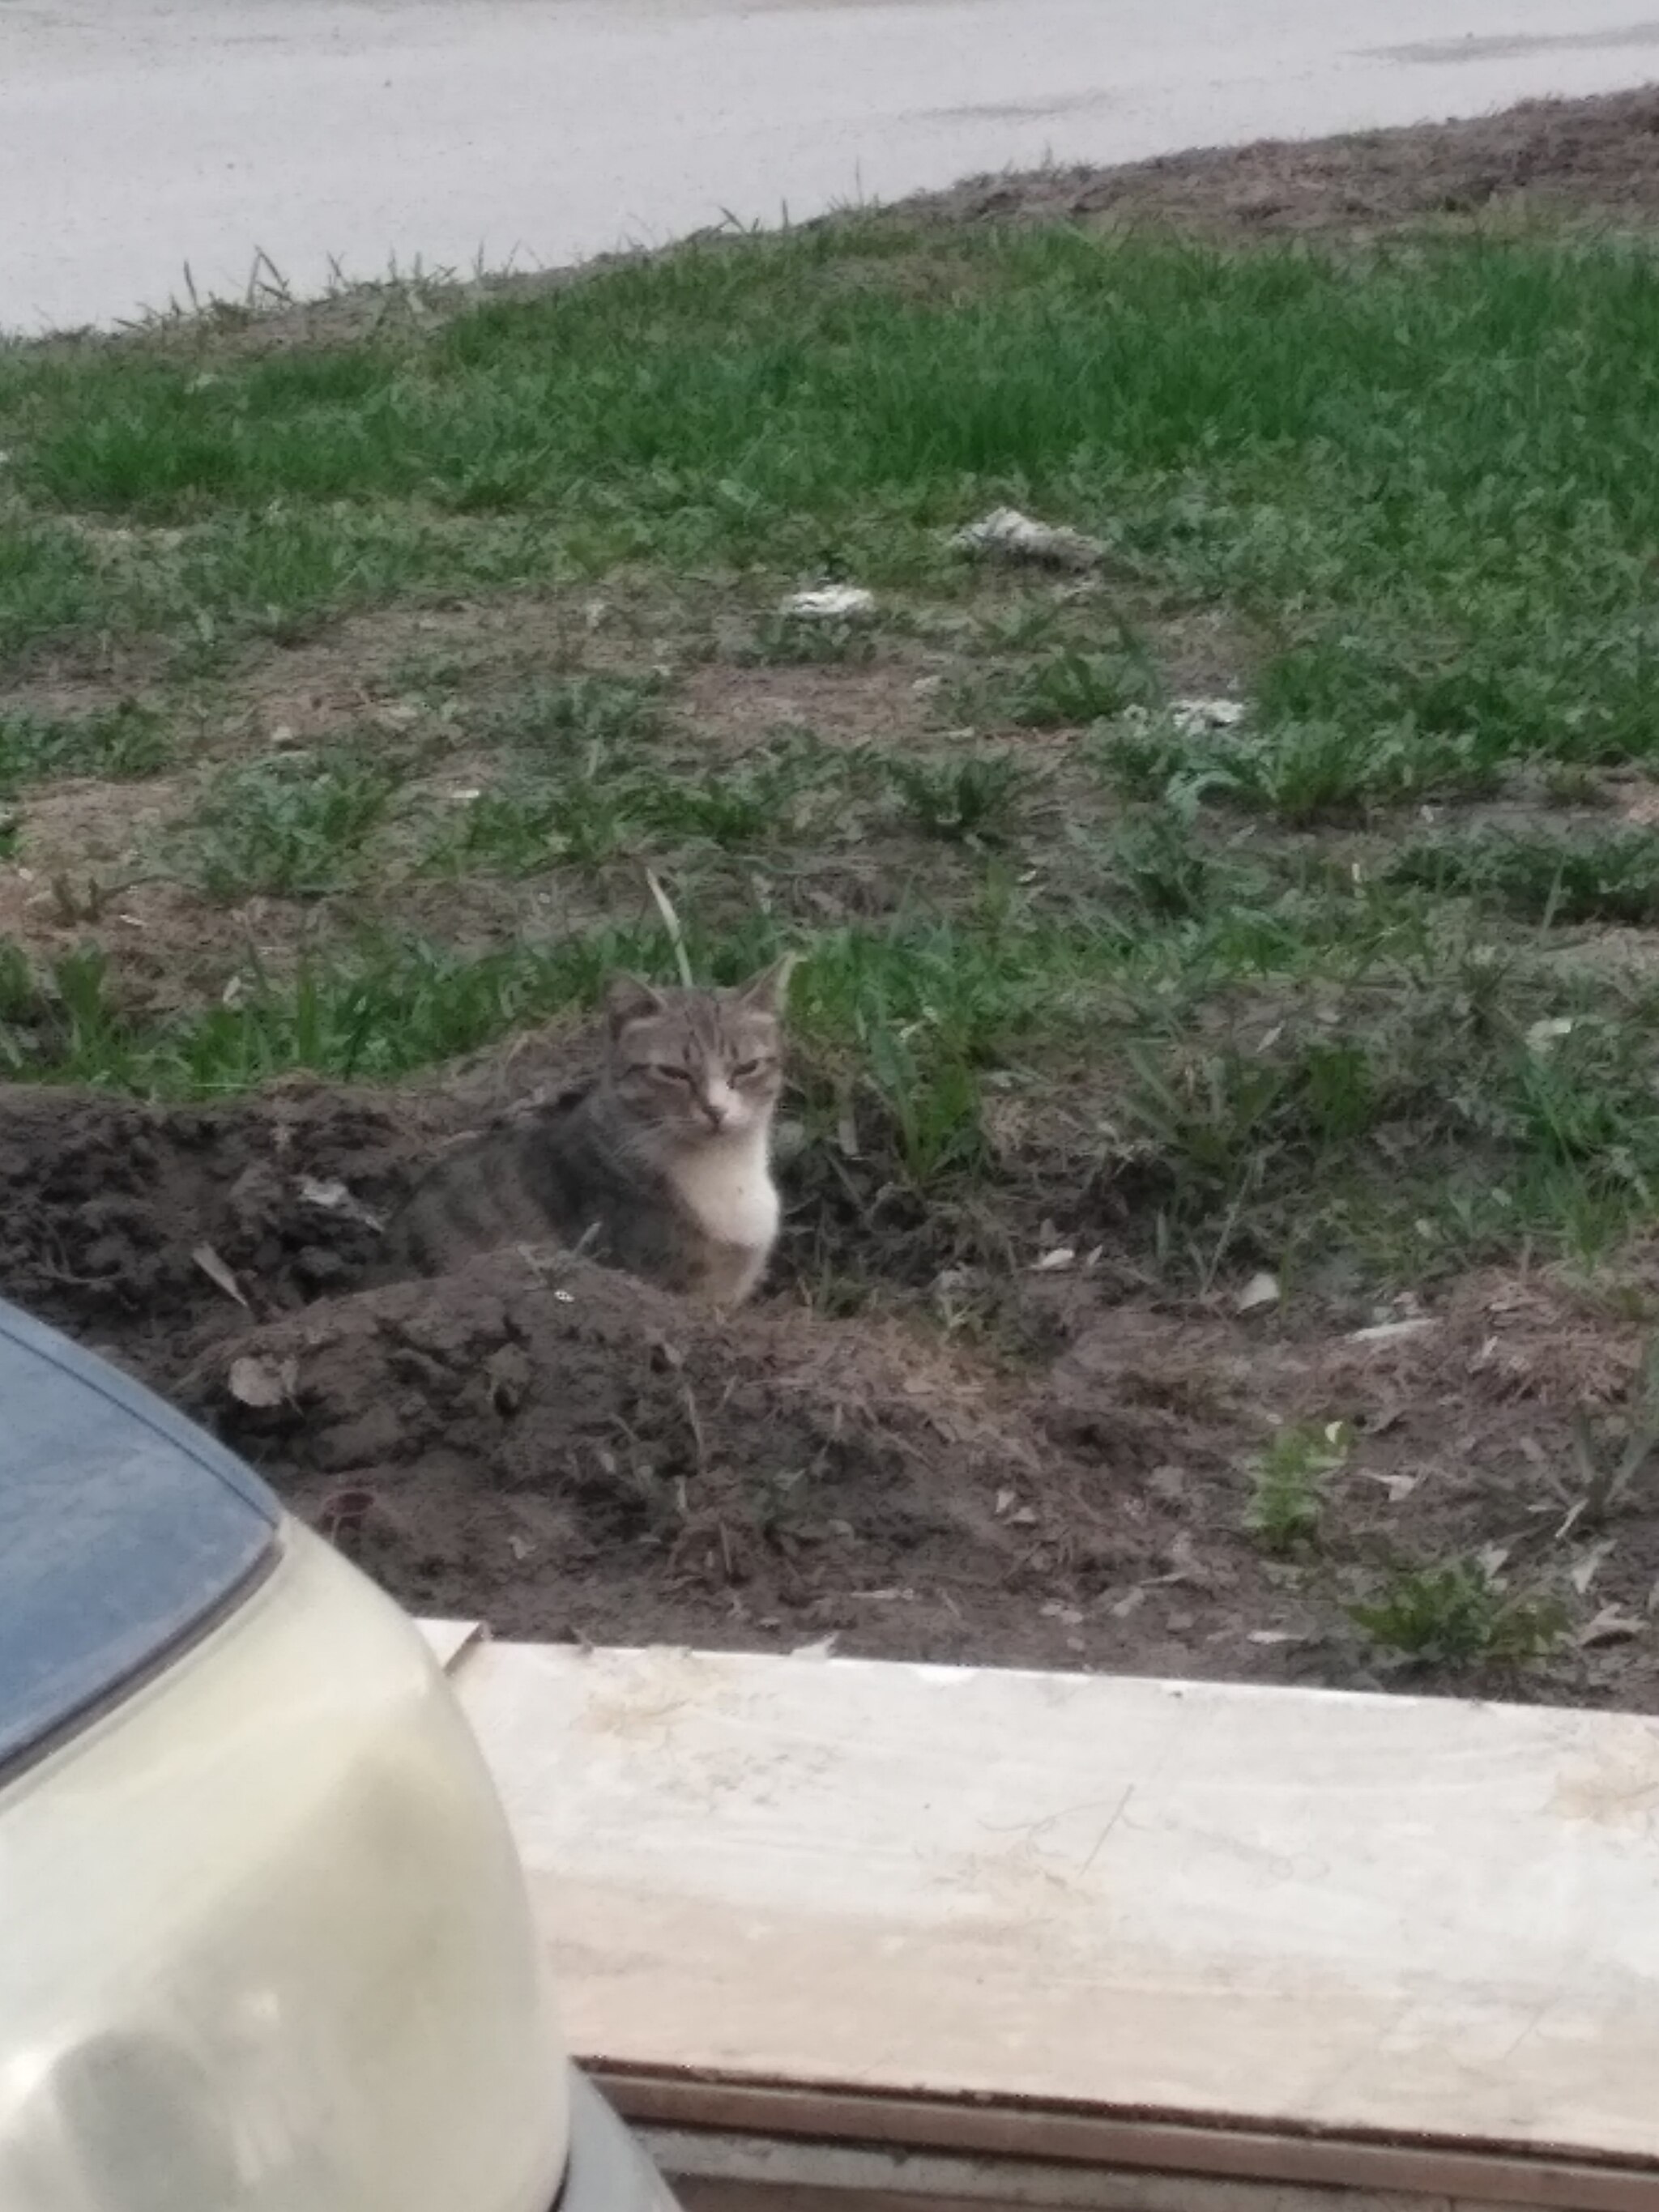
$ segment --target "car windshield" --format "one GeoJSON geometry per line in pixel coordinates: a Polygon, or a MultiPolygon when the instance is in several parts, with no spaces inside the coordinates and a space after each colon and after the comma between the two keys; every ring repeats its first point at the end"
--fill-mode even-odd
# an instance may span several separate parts
{"type": "Polygon", "coordinates": [[[213,1615],[272,1553],[279,1510],[249,1471],[134,1383],[11,1308],[0,1303],[0,1772],[101,1704],[213,1615]]]}

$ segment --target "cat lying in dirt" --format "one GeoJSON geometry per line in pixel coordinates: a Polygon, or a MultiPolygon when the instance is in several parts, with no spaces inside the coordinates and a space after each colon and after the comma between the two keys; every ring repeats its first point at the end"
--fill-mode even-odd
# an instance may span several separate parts
{"type": "Polygon", "coordinates": [[[782,1009],[791,962],[787,958],[735,989],[658,988],[629,977],[617,979],[607,995],[608,1051],[594,1083],[453,1147],[428,1171],[388,1230],[388,1267],[402,1273],[441,1273],[468,1256],[507,1244],[553,1243],[725,1308],[741,1304],[760,1282],[779,1231],[780,1202],[770,1165],[772,1123],[783,1079],[782,1009]]]}

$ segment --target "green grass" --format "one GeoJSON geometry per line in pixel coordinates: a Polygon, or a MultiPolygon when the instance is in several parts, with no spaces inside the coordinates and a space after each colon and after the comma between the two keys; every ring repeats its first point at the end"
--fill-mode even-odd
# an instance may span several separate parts
{"type": "Polygon", "coordinates": [[[488,740],[507,743],[534,755],[562,759],[576,755],[586,747],[649,739],[659,732],[664,718],[664,684],[654,677],[580,672],[533,684],[485,718],[482,733],[488,740]]]}
{"type": "MultiPolygon", "coordinates": [[[[1158,240],[1109,240],[1066,228],[917,233],[876,218],[729,249],[690,248],[544,296],[477,307],[421,342],[386,334],[337,348],[216,359],[208,379],[185,350],[0,357],[0,424],[23,513],[0,538],[0,596],[10,644],[98,623],[174,638],[249,629],[291,636],[330,610],[421,588],[477,588],[638,562],[752,563],[882,584],[962,574],[935,534],[998,495],[1013,495],[1103,536],[1121,573],[1237,611],[1267,640],[1255,693],[1261,720],[1441,757],[1649,758],[1656,650],[1647,552],[1659,530],[1659,276],[1646,253],[1613,244],[1417,242],[1346,257],[1276,247],[1240,255],[1158,240]],[[54,520],[66,509],[184,532],[164,560],[94,561],[54,520]],[[949,280],[919,292],[908,276],[921,254],[949,280]]],[[[1105,643],[1033,677],[1034,713],[1107,712],[1135,683],[1105,643]]]]}
{"type": "Polygon", "coordinates": [[[1340,252],[1266,246],[1246,253],[1066,228],[917,229],[879,217],[648,261],[411,331],[309,348],[220,349],[210,334],[137,348],[0,351],[0,648],[21,670],[137,658],[147,704],[71,720],[0,712],[0,799],[58,775],[146,774],[224,726],[237,672],[275,670],[349,609],[487,600],[492,623],[403,654],[428,755],[464,756],[471,801],[398,800],[396,761],[368,718],[317,750],[215,770],[171,863],[206,899],[234,907],[255,892],[332,903],[306,964],[278,948],[226,1006],[222,955],[155,1013],[88,954],[5,987],[7,1053],[23,1073],[212,1096],[295,1065],[334,1073],[402,1074],[538,1018],[590,1005],[602,961],[620,946],[666,972],[640,864],[667,874],[701,957],[724,974],[787,941],[805,950],[794,1001],[804,1105],[817,1134],[853,1126],[866,1158],[846,1170],[865,1206],[1002,1188],[1053,1218],[1111,1223],[1172,1281],[1210,1288],[1232,1269],[1267,1264],[1295,1285],[1339,1250],[1377,1283],[1413,1283],[1516,1251],[1595,1258],[1655,1215],[1659,1170],[1655,998],[1639,978],[1553,966],[1540,939],[1560,922],[1653,924],[1659,873],[1647,832],[1426,833],[1412,809],[1486,797],[1514,776],[1582,799],[1607,764],[1659,757],[1650,549],[1659,539],[1659,269],[1618,242],[1419,240],[1340,252]],[[1087,583],[988,575],[949,549],[953,527],[1003,500],[1090,531],[1108,556],[1087,583]],[[439,914],[445,878],[528,878],[518,938],[487,947],[408,943],[382,912],[389,859],[439,914]],[[863,688],[855,742],[832,746],[793,726],[694,724],[680,678],[712,659],[789,720],[840,678],[863,688]],[[1170,708],[1208,635],[1249,697],[1239,726],[1194,735],[1170,708]],[[831,576],[875,588],[875,622],[817,625],[776,611],[787,589],[831,576]],[[567,586],[552,617],[521,585],[567,586]],[[932,694],[903,727],[908,682],[932,694]]]}
{"type": "Polygon", "coordinates": [[[1554,1597],[1509,1593],[1479,1559],[1455,1559],[1424,1566],[1395,1569],[1375,1598],[1349,1606],[1350,1616],[1369,1640],[1383,1652],[1419,1663],[1515,1665],[1547,1656],[1561,1644],[1569,1625],[1565,1607],[1554,1597]]]}
{"type": "Polygon", "coordinates": [[[927,836],[950,842],[1002,842],[1015,825],[1023,797],[1032,779],[1018,758],[1007,754],[972,755],[957,761],[890,760],[886,770],[905,816],[927,836]]]}
{"type": "Polygon", "coordinates": [[[600,736],[574,750],[562,746],[562,732],[526,727],[515,712],[501,718],[526,767],[544,754],[566,755],[557,773],[520,773],[460,804],[429,842],[423,865],[437,872],[532,875],[566,863],[592,868],[627,854],[685,856],[687,848],[704,847],[727,854],[785,848],[821,833],[832,836],[875,781],[868,758],[858,750],[826,748],[808,731],[781,731],[723,768],[708,765],[665,747],[643,747],[644,731],[630,723],[626,738],[613,743],[600,736]]]}
{"type": "Polygon", "coordinates": [[[0,709],[0,793],[58,776],[82,775],[117,780],[142,777],[159,772],[173,757],[173,744],[159,710],[130,702],[75,717],[45,717],[26,711],[0,709]]]}
{"type": "Polygon", "coordinates": [[[397,785],[395,771],[363,754],[344,750],[273,757],[223,771],[216,779],[179,846],[179,871],[211,901],[236,904],[254,893],[313,898],[343,887],[356,878],[368,837],[384,817],[397,785]]]}
{"type": "Polygon", "coordinates": [[[1090,651],[1067,647],[1032,661],[1014,683],[1007,711],[1016,724],[1037,728],[1088,723],[1119,716],[1130,706],[1148,706],[1157,699],[1159,684],[1150,655],[1143,647],[1127,646],[1121,649],[1090,651]]]}
{"type": "Polygon", "coordinates": [[[1251,1467],[1251,1492],[1245,1512],[1245,1528],[1267,1551],[1286,1556],[1311,1547],[1318,1538],[1328,1480],[1346,1464],[1353,1438],[1346,1423],[1333,1422],[1320,1425],[1289,1425],[1278,1432],[1251,1467]]]}
{"type": "Polygon", "coordinates": [[[1460,895],[1542,924],[1593,922],[1645,927],[1659,921],[1659,834],[1646,827],[1599,831],[1588,836],[1490,831],[1416,841],[1405,847],[1390,864],[1393,880],[1424,887],[1445,896],[1460,895]]]}

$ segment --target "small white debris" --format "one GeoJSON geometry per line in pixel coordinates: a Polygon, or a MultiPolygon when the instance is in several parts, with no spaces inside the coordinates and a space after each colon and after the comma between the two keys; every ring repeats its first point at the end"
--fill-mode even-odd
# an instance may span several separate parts
{"type": "Polygon", "coordinates": [[[1248,1632],[1247,1640],[1254,1644],[1269,1646],[1297,1642],[1304,1640],[1297,1632],[1285,1630],[1255,1630],[1248,1632]]]}
{"type": "Polygon", "coordinates": [[[784,600],[782,611],[786,616],[802,620],[855,620],[873,615],[876,605],[874,593],[866,588],[847,585],[832,585],[796,592],[784,600]]]}
{"type": "Polygon", "coordinates": [[[838,1634],[832,1632],[821,1639],[793,1648],[789,1656],[794,1658],[812,1661],[824,1661],[833,1657],[838,1634]]]}
{"type": "Polygon", "coordinates": [[[1002,1488],[997,1492],[994,1508],[996,1517],[1002,1517],[1009,1513],[1017,1503],[1017,1493],[1011,1488],[1002,1488]]]}
{"type": "Polygon", "coordinates": [[[1077,1255],[1074,1249],[1068,1246],[1059,1246],[1044,1253],[1032,1263],[1030,1272],[1036,1273],[1047,1273],[1067,1271],[1075,1264],[1077,1255]]]}
{"type": "Polygon", "coordinates": [[[1171,701],[1168,718],[1181,735],[1194,736],[1236,728],[1244,721],[1248,710],[1243,702],[1226,697],[1193,697],[1171,701]]]}
{"type": "Polygon", "coordinates": [[[297,1362],[291,1358],[279,1362],[243,1355],[234,1361],[228,1372],[228,1386],[232,1396],[240,1404],[251,1409],[265,1410],[276,1407],[292,1400],[298,1380],[297,1362]]]}
{"type": "Polygon", "coordinates": [[[191,1256],[193,1261],[223,1293],[245,1308],[249,1304],[231,1269],[210,1243],[204,1243],[192,1249],[191,1256]]]}
{"type": "Polygon", "coordinates": [[[305,1176],[299,1180],[298,1194],[301,1202],[325,1212],[342,1215],[378,1232],[385,1226],[380,1217],[351,1194],[343,1182],[335,1179],[322,1180],[305,1176]]]}
{"type": "Polygon", "coordinates": [[[1579,1631],[1576,1641],[1581,1648],[1636,1638],[1644,1633],[1645,1623],[1616,1604],[1609,1604],[1601,1609],[1590,1622],[1579,1631]]]}
{"type": "Polygon", "coordinates": [[[1372,1472],[1369,1478],[1386,1490],[1390,1504],[1399,1504],[1413,1492],[1421,1480],[1420,1476],[1390,1473],[1372,1472]]]}
{"type": "Polygon", "coordinates": [[[1440,1327],[1438,1318],[1424,1316],[1395,1320],[1368,1326],[1350,1333],[1347,1341],[1359,1345],[1385,1345],[1410,1338],[1440,1327]]]}
{"type": "Polygon", "coordinates": [[[1261,1271],[1252,1275],[1234,1299],[1235,1310],[1242,1315],[1277,1305],[1280,1297],[1280,1287],[1277,1278],[1269,1272],[1261,1271]]]}
{"type": "Polygon", "coordinates": [[[1580,1596],[1587,1595],[1592,1583],[1614,1548],[1613,1539],[1606,1539],[1588,1547],[1575,1561],[1569,1571],[1569,1581],[1580,1596]]]}
{"type": "Polygon", "coordinates": [[[1096,568],[1104,557],[1105,547],[1098,541],[1073,529],[1049,526],[1011,507],[999,507],[952,534],[950,543],[957,550],[982,556],[1021,561],[1077,570],[1096,568]]]}
{"type": "Polygon", "coordinates": [[[1536,1057],[1547,1056],[1559,1040],[1570,1035],[1575,1027],[1575,1020],[1571,1017],[1559,1016],[1539,1019],[1528,1026],[1527,1033],[1528,1048],[1536,1057]]]}

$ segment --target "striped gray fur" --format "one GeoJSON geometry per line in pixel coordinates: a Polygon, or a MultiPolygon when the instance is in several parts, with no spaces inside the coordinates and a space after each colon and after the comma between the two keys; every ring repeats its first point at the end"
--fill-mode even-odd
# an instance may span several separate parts
{"type": "Polygon", "coordinates": [[[438,1273],[472,1255],[514,1243],[555,1243],[684,1293],[728,1306],[743,1301],[760,1280],[778,1230],[779,1202],[769,1170],[770,1127],[782,1079],[781,1001],[788,970],[782,963],[735,990],[660,990],[624,977],[610,992],[607,1059],[596,1082],[515,1120],[478,1133],[447,1151],[429,1170],[388,1231],[388,1270],[438,1273]]]}

